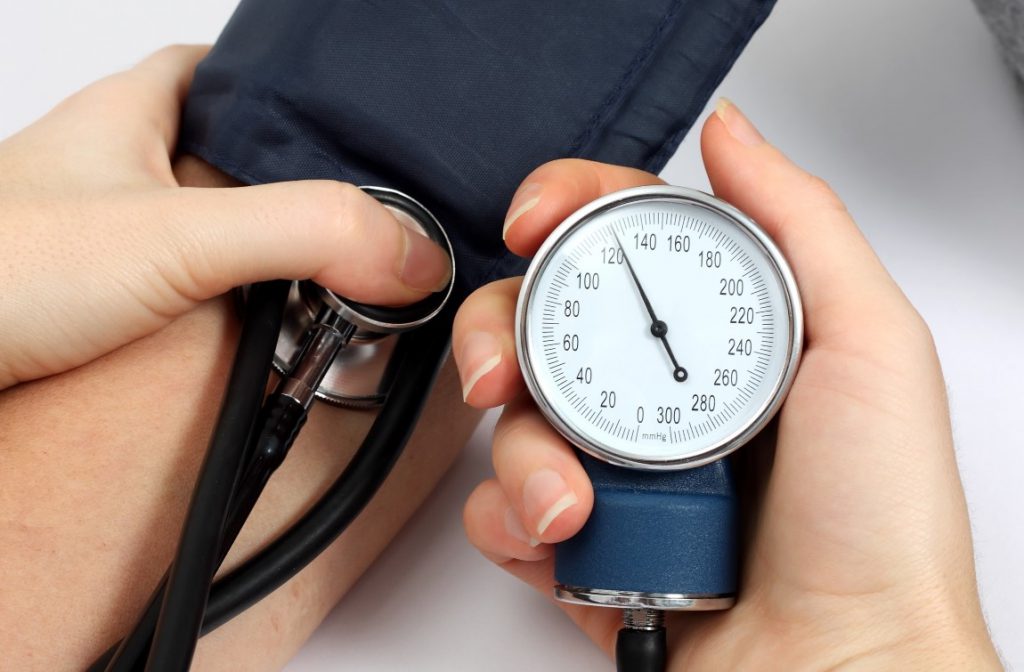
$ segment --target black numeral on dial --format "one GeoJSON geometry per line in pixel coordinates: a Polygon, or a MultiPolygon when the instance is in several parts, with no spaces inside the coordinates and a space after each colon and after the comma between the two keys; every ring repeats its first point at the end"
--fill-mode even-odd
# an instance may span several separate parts
{"type": "Polygon", "coordinates": [[[668,249],[672,252],[689,252],[691,245],[690,237],[686,235],[681,235],[677,234],[668,237],[668,249]]]}
{"type": "Polygon", "coordinates": [[[738,371],[735,369],[715,369],[714,386],[733,387],[738,386],[738,371]]]}
{"type": "Polygon", "coordinates": [[[703,268],[720,268],[722,264],[722,255],[720,251],[714,250],[710,250],[708,251],[703,251],[698,254],[700,261],[700,266],[703,268]]]}
{"type": "Polygon", "coordinates": [[[700,412],[714,412],[716,405],[716,400],[714,395],[706,395],[692,394],[692,406],[690,410],[700,412]]]}
{"type": "Polygon", "coordinates": [[[638,250],[655,250],[657,247],[657,236],[653,233],[638,233],[633,235],[635,247],[638,250]]]}
{"type": "Polygon", "coordinates": [[[682,421],[682,410],[680,407],[670,406],[659,406],[657,409],[657,422],[663,424],[680,424],[682,421]]]}
{"type": "Polygon", "coordinates": [[[602,261],[606,264],[620,264],[624,263],[624,252],[620,247],[614,246],[616,247],[606,247],[602,248],[602,261]]]}
{"type": "Polygon", "coordinates": [[[577,274],[576,278],[578,282],[578,288],[586,290],[597,290],[600,284],[600,277],[598,272],[582,272],[577,274]]]}
{"type": "Polygon", "coordinates": [[[744,281],[741,279],[730,279],[722,278],[720,281],[720,288],[719,295],[726,296],[742,296],[744,293],[744,281]]]}
{"type": "Polygon", "coordinates": [[[734,356],[749,356],[753,353],[753,348],[751,339],[735,339],[729,338],[728,354],[734,356]]]}
{"type": "Polygon", "coordinates": [[[754,324],[754,309],[751,307],[730,307],[730,324],[754,324]]]}

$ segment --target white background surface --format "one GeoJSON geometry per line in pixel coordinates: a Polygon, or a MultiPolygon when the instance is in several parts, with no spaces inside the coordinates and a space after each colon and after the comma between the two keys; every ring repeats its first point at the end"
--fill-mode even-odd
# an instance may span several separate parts
{"type": "MultiPolygon", "coordinates": [[[[829,181],[845,199],[884,261],[933,328],[948,380],[959,459],[972,516],[982,597],[994,637],[1008,665],[1024,671],[1024,449],[1019,423],[1024,411],[1024,259],[1024,103],[969,0],[862,0],[844,3],[782,0],[720,90],[738,102],[775,144],[829,181]]],[[[490,471],[485,427],[431,500],[289,666],[289,672],[332,670],[587,670],[612,668],[553,607],[482,560],[463,540],[460,505],[472,487],[490,471]]],[[[110,0],[89,3],[65,0],[0,1],[0,138],[30,122],[68,93],[168,42],[212,41],[230,13],[235,0],[110,0]]],[[[707,189],[695,136],[685,142],[664,174],[670,182],[707,189]]]]}

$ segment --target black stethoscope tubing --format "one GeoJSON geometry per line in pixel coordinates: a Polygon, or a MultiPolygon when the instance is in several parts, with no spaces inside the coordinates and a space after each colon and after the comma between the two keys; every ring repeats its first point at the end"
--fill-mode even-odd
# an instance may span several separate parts
{"type": "MultiPolygon", "coordinates": [[[[438,317],[415,331],[400,335],[396,348],[397,380],[358,451],[333,485],[303,517],[261,552],[209,587],[209,582],[241,527],[271,472],[265,473],[258,488],[248,488],[247,502],[237,509],[240,484],[233,486],[229,503],[220,516],[219,543],[213,543],[215,562],[203,585],[187,587],[192,592],[184,618],[174,618],[170,638],[177,653],[154,658],[146,669],[156,671],[187,669],[197,636],[212,631],[284,584],[330,545],[360,513],[386,478],[411,435],[448,348],[454,309],[449,306],[438,317]],[[198,634],[189,624],[202,623],[198,634]],[[203,610],[202,605],[208,588],[210,597],[203,610]]],[[[239,385],[232,385],[238,375],[249,379],[249,395],[256,378],[261,402],[274,347],[267,355],[267,342],[275,343],[280,329],[280,317],[267,318],[267,313],[281,315],[280,285],[287,289],[288,283],[282,281],[275,292],[272,283],[261,283],[260,291],[270,291],[272,300],[248,306],[220,420],[213,436],[226,432],[237,440],[244,426],[245,444],[251,443],[250,433],[257,422],[250,399],[245,413],[224,411],[243,403],[239,385]]],[[[139,670],[150,653],[153,631],[158,628],[165,583],[161,582],[130,635],[94,662],[88,672],[139,670]]],[[[253,458],[251,446],[231,478],[236,482],[253,458]]],[[[209,509],[199,509],[208,518],[216,518],[209,509]]],[[[187,523],[182,538],[189,532],[187,523]]]]}

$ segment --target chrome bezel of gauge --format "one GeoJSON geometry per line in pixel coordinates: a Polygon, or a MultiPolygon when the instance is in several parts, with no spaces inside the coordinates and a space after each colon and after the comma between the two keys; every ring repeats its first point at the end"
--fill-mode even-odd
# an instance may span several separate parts
{"type": "Polygon", "coordinates": [[[803,319],[802,306],[795,278],[780,250],[765,232],[749,217],[729,204],[701,191],[677,186],[655,185],[627,189],[609,194],[588,204],[565,219],[542,244],[525,275],[517,302],[515,331],[518,360],[528,389],[545,417],[568,441],[594,457],[619,466],[650,470],[671,470],[695,468],[720,459],[746,443],[768,423],[780,408],[791,386],[799,364],[803,339],[803,319]],[[647,458],[623,453],[589,435],[570,419],[561,417],[549,400],[537,378],[527,336],[529,304],[537,287],[537,283],[555,252],[569,236],[598,216],[615,209],[640,202],[661,202],[666,201],[695,205],[733,222],[761,248],[783,286],[789,319],[789,334],[785,365],[768,398],[751,418],[736,431],[699,453],[647,458]]]}

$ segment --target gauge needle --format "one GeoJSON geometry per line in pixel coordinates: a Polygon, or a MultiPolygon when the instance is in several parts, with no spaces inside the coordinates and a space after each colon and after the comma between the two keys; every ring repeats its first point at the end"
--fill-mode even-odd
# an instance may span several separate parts
{"type": "Polygon", "coordinates": [[[643,288],[617,233],[613,231],[615,238],[623,252],[623,257],[630,275],[651,318],[652,322],[650,329],[651,334],[661,341],[673,365],[673,377],[678,382],[684,382],[688,377],[688,371],[679,364],[667,340],[668,326],[664,321],[658,319],[648,296],[643,288]]]}

